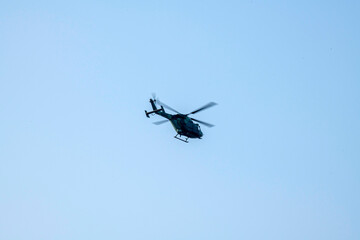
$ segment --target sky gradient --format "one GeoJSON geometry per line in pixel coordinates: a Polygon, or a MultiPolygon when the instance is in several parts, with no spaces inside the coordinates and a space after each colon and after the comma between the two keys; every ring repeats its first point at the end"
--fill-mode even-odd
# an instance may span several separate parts
{"type": "Polygon", "coordinates": [[[126,240],[213,239],[355,240],[360,239],[360,25],[360,5],[357,1],[52,1],[9,1],[1,3],[0,14],[0,240],[63,240],[122,239],[126,240]],[[154,91],[163,102],[185,114],[211,101],[218,102],[217,106],[195,115],[197,119],[215,124],[214,129],[202,126],[203,140],[192,140],[187,144],[173,138],[175,132],[170,123],[156,126],[151,123],[162,119],[158,116],[147,119],[143,110],[150,110],[149,98],[154,91]]]}

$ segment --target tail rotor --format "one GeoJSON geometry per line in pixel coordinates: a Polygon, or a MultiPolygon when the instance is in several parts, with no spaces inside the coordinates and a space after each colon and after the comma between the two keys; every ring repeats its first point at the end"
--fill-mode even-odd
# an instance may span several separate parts
{"type": "Polygon", "coordinates": [[[152,98],[156,106],[157,104],[158,106],[157,101],[156,92],[155,94],[154,91],[152,94],[152,98]]]}

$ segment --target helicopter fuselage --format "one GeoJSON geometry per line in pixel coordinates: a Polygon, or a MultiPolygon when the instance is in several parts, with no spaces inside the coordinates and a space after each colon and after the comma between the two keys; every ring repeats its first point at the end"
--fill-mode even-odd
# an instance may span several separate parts
{"type": "Polygon", "coordinates": [[[200,128],[199,124],[194,123],[190,118],[185,115],[179,114],[173,115],[169,114],[171,115],[170,121],[176,131],[180,136],[182,135],[191,138],[200,138],[204,135],[203,134],[200,128]]]}
{"type": "Polygon", "coordinates": [[[181,136],[185,136],[189,138],[200,138],[204,135],[203,134],[199,125],[199,124],[194,123],[190,118],[185,115],[181,114],[174,114],[174,115],[167,113],[166,112],[162,110],[154,113],[168,119],[171,123],[177,133],[181,136]]]}

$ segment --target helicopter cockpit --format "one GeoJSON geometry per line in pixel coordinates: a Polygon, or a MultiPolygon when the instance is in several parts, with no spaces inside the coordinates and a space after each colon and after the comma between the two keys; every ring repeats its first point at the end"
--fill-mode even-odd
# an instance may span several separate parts
{"type": "Polygon", "coordinates": [[[195,126],[197,130],[201,137],[203,134],[202,132],[199,124],[195,124],[195,126]]]}

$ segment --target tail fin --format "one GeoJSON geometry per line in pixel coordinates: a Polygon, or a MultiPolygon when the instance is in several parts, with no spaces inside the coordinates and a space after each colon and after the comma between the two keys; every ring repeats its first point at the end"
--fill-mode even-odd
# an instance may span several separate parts
{"type": "Polygon", "coordinates": [[[145,110],[146,117],[150,118],[149,117],[150,114],[154,114],[154,113],[162,116],[168,119],[170,119],[171,115],[164,112],[166,111],[164,109],[162,105],[161,108],[157,109],[156,104],[156,99],[151,99],[149,100],[151,104],[153,110],[149,112],[148,112],[145,110]]]}
{"type": "Polygon", "coordinates": [[[157,110],[155,103],[153,99],[150,99],[151,107],[152,105],[153,110],[157,110]]]}

